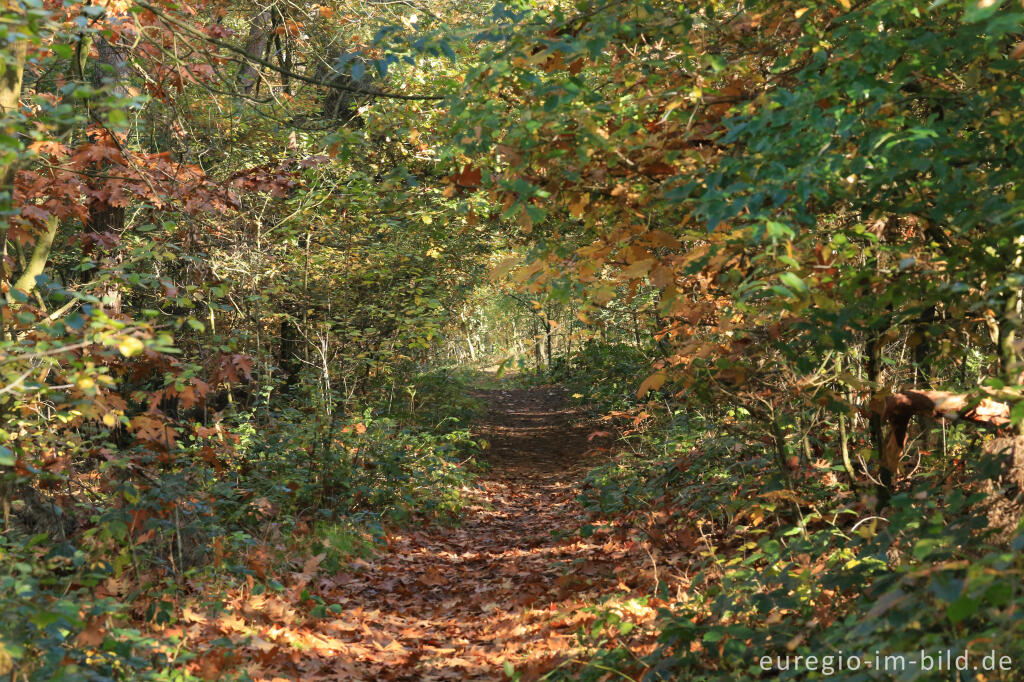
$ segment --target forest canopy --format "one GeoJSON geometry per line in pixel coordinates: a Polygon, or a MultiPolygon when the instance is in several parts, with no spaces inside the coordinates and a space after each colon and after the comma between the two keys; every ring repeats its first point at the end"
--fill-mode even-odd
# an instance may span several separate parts
{"type": "MultiPolygon", "coordinates": [[[[613,0],[225,2],[5,0],[0,25],[0,326],[0,674],[17,679],[323,679],[344,658],[348,679],[881,679],[862,672],[783,668],[779,657],[944,651],[1009,657],[1017,668],[986,669],[984,679],[1012,679],[1024,661],[1021,618],[1024,530],[1024,189],[1024,4],[1015,0],[613,0]],[[448,549],[488,504],[507,505],[552,547],[596,545],[563,566],[551,593],[506,612],[515,624],[544,621],[544,643],[473,657],[447,633],[372,639],[389,626],[342,576],[383,574],[374,594],[398,594],[389,571],[433,541],[448,549]],[[537,493],[529,514],[493,491],[521,473],[539,491],[550,477],[571,492],[571,513],[537,493]],[[375,644],[344,655],[324,644],[326,623],[356,623],[375,644]],[[551,449],[567,464],[546,469],[551,449]]],[[[422,594],[467,581],[431,564],[416,570],[422,594]]],[[[544,563],[501,577],[509,594],[532,594],[544,563]]],[[[516,638],[466,613],[482,643],[516,638]]]]}

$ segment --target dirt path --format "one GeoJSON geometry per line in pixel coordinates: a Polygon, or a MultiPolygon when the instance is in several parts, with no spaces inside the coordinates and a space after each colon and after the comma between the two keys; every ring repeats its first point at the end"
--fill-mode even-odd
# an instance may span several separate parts
{"type": "Polygon", "coordinates": [[[265,648],[249,668],[254,679],[381,680],[502,680],[506,660],[524,673],[524,679],[534,678],[565,661],[577,644],[575,631],[592,616],[579,611],[604,593],[625,591],[649,581],[643,577],[646,555],[641,548],[602,532],[582,541],[574,531],[581,526],[582,512],[575,498],[584,473],[595,463],[586,453],[595,446],[586,439],[594,429],[567,402],[560,388],[478,391],[489,407],[488,416],[476,431],[491,443],[484,456],[491,466],[458,528],[411,529],[390,537],[388,548],[371,561],[358,561],[352,572],[324,578],[312,566],[309,586],[341,612],[291,632],[260,631],[265,648]],[[290,665],[282,667],[280,643],[291,638],[300,646],[289,651],[290,665]]]}

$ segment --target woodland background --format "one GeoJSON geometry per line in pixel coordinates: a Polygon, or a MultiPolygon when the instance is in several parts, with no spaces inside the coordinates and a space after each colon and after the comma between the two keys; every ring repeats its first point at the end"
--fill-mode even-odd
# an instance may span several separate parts
{"type": "Polygon", "coordinates": [[[659,616],[636,631],[598,606],[570,666],[552,664],[552,676],[576,679],[755,679],[762,676],[749,652],[997,650],[1023,665],[1021,497],[1024,487],[1021,309],[1024,280],[1024,115],[1024,5],[1001,0],[541,1],[451,3],[439,0],[297,3],[5,0],[0,25],[0,192],[3,314],[0,344],[0,673],[20,679],[184,679],[236,674],[202,653],[238,643],[188,643],[164,633],[196,598],[250,580],[267,586],[312,555],[329,571],[372,552],[390,527],[457,522],[483,443],[470,432],[481,406],[465,390],[485,367],[513,373],[518,383],[563,383],[620,438],[588,478],[583,500],[594,519],[613,519],[657,551],[686,559],[685,589],[653,594],[659,616]]]}

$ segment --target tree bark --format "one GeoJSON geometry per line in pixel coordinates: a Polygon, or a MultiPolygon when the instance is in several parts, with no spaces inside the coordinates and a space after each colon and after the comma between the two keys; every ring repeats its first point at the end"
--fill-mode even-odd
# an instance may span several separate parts
{"type": "MultiPolygon", "coordinates": [[[[23,38],[14,42],[3,45],[2,49],[10,54],[10,58],[3,73],[0,77],[0,110],[5,120],[4,131],[6,135],[14,137],[17,129],[10,117],[16,115],[22,90],[27,43],[23,38]]],[[[15,163],[0,163],[0,191],[4,192],[0,199],[3,203],[2,208],[9,210],[12,198],[15,163]]],[[[10,14],[11,4],[5,5],[5,14],[10,14]]],[[[3,222],[6,226],[6,217],[3,222]]]]}
{"type": "Polygon", "coordinates": [[[301,336],[297,327],[290,317],[286,317],[281,320],[280,337],[280,343],[278,347],[277,360],[278,367],[285,373],[285,388],[291,388],[296,385],[298,377],[302,364],[299,358],[300,354],[300,348],[301,336]]]}
{"type": "Polygon", "coordinates": [[[908,426],[913,416],[921,415],[927,418],[953,421],[960,420],[1003,427],[1009,425],[1010,405],[986,398],[969,410],[969,396],[942,391],[904,391],[875,402],[871,407],[872,416],[888,424],[888,433],[884,441],[880,461],[880,477],[884,485],[890,488],[906,446],[908,426]]]}
{"type": "MultiPolygon", "coordinates": [[[[254,17],[250,24],[250,30],[244,48],[245,53],[254,59],[265,60],[268,51],[272,19],[270,10],[265,10],[254,17]]],[[[244,94],[248,95],[257,93],[261,77],[260,71],[249,61],[245,61],[241,66],[236,81],[237,87],[244,94]]]]}
{"type": "MultiPolygon", "coordinates": [[[[105,88],[109,95],[120,99],[128,96],[127,84],[130,70],[126,50],[112,44],[103,36],[98,34],[93,38],[98,57],[93,67],[92,82],[95,88],[105,88]]],[[[85,231],[98,234],[111,233],[121,234],[125,226],[125,206],[113,206],[105,200],[97,198],[90,203],[88,219],[85,226],[85,231]]],[[[106,301],[107,310],[114,315],[120,315],[122,310],[122,290],[116,283],[112,283],[99,293],[99,299],[106,301]]]]}
{"type": "MultiPolygon", "coordinates": [[[[9,139],[16,138],[18,131],[16,116],[22,91],[27,42],[23,38],[6,44],[1,48],[11,56],[0,79],[0,114],[3,118],[3,133],[9,139]]],[[[7,255],[7,236],[10,213],[13,208],[13,188],[16,169],[16,161],[0,164],[0,243],[0,260],[7,255]]],[[[11,0],[7,0],[3,5],[5,18],[9,18],[15,5],[11,0]]],[[[10,34],[16,34],[16,21],[8,24],[10,34]]]]}

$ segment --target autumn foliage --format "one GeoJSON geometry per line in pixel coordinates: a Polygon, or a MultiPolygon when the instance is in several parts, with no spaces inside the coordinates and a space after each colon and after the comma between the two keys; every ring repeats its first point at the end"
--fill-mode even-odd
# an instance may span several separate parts
{"type": "Polygon", "coordinates": [[[1024,258],[1021,89],[1024,7],[1018,1],[578,2],[244,4],[121,0],[93,3],[26,0],[0,9],[0,258],[0,503],[0,673],[16,679],[329,679],[757,679],[808,672],[762,669],[755,655],[996,649],[1019,664],[1024,466],[1021,318],[1024,258]]]}

